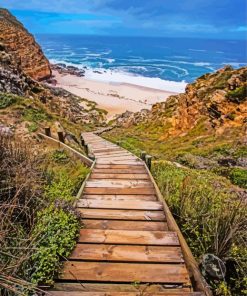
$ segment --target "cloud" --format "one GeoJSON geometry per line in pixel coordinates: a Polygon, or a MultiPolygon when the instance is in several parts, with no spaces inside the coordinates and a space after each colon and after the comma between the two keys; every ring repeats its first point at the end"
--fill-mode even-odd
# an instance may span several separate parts
{"type": "Polygon", "coordinates": [[[1,0],[1,5],[12,10],[27,26],[32,22],[32,30],[42,31],[42,26],[43,25],[45,31],[57,32],[63,30],[58,28],[58,24],[68,25],[68,28],[62,28],[65,30],[77,31],[78,22],[84,22],[88,31],[97,33],[131,35],[144,35],[161,36],[166,35],[183,36],[216,37],[219,33],[219,37],[230,38],[234,37],[239,38],[245,38],[246,18],[246,0],[183,0],[175,0],[171,1],[165,0],[72,0],[31,0],[27,1],[13,0],[1,0]],[[94,22],[85,22],[89,18],[94,19],[94,22]],[[90,25],[95,27],[89,30],[90,25]],[[42,24],[38,23],[42,20],[42,24]]]}

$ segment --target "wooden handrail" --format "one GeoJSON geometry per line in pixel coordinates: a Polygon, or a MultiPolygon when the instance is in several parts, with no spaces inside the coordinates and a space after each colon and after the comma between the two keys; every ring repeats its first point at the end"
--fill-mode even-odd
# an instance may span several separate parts
{"type": "Polygon", "coordinates": [[[93,161],[81,153],[67,145],[68,144],[63,143],[58,140],[51,137],[47,136],[46,135],[42,133],[38,133],[38,135],[46,139],[47,140],[52,142],[58,144],[58,146],[63,148],[65,149],[74,156],[79,159],[86,165],[90,167],[93,165],[93,161]]]}

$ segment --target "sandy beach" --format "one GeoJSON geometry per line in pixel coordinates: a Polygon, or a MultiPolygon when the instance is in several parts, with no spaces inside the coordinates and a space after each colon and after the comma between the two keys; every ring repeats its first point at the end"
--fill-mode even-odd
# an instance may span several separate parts
{"type": "Polygon", "coordinates": [[[170,92],[131,84],[121,83],[112,83],[90,80],[84,77],[79,77],[69,74],[61,74],[56,71],[52,71],[57,81],[57,87],[60,87],[76,95],[96,102],[100,108],[102,108],[108,111],[108,119],[112,119],[116,114],[120,114],[128,110],[129,111],[136,112],[142,109],[150,109],[153,103],[165,101],[170,95],[177,94],[174,92],[170,92]]]}

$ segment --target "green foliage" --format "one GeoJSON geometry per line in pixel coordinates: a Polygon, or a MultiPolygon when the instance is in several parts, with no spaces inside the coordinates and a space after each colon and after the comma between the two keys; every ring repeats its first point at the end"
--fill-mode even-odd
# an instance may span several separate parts
{"type": "Polygon", "coordinates": [[[74,194],[74,184],[72,180],[69,177],[68,173],[64,170],[61,170],[55,177],[49,185],[45,187],[45,195],[49,200],[53,201],[57,199],[61,199],[70,202],[74,201],[75,197],[73,196],[74,194]]]}
{"type": "Polygon", "coordinates": [[[60,163],[67,163],[69,161],[69,157],[68,156],[64,150],[55,150],[52,155],[52,158],[55,162],[60,163]]]}
{"type": "Polygon", "coordinates": [[[53,285],[53,278],[60,265],[60,259],[68,256],[73,249],[76,243],[76,237],[78,236],[79,222],[74,213],[59,206],[52,205],[42,211],[38,212],[37,218],[37,222],[33,231],[33,236],[36,240],[35,251],[32,256],[33,268],[32,279],[31,277],[32,283],[53,285]]]}
{"type": "MultiPolygon", "coordinates": [[[[238,193],[234,191],[230,182],[225,179],[207,171],[200,171],[189,169],[179,168],[166,162],[157,162],[153,164],[152,172],[164,197],[173,213],[195,257],[199,259],[204,253],[212,253],[220,257],[224,261],[230,258],[238,268],[233,268],[228,271],[232,274],[231,279],[227,283],[228,288],[223,287],[222,283],[216,283],[214,287],[218,292],[222,290],[226,292],[229,289],[238,293],[231,295],[241,295],[242,288],[241,279],[244,275],[244,255],[247,251],[245,243],[245,229],[246,225],[245,214],[246,207],[244,197],[238,196],[238,193]],[[234,245],[238,245],[240,251],[233,253],[234,245]],[[238,284],[239,288],[234,289],[238,284]]],[[[218,295],[228,295],[226,294],[215,294],[218,295]]]]}
{"type": "Polygon", "coordinates": [[[31,132],[36,132],[38,129],[38,125],[34,122],[28,125],[28,131],[31,132]]]}
{"type": "Polygon", "coordinates": [[[242,86],[238,88],[237,88],[234,90],[228,92],[226,96],[229,100],[236,103],[240,103],[245,101],[246,99],[247,101],[247,84],[246,84],[242,86]]]}
{"type": "Polygon", "coordinates": [[[247,171],[246,169],[238,168],[232,168],[230,172],[229,177],[232,183],[241,187],[247,189],[247,171]]]}
{"type": "Polygon", "coordinates": [[[0,93],[0,109],[3,109],[8,107],[13,104],[17,102],[17,96],[16,96],[12,94],[4,93],[0,93]]]}
{"type": "Polygon", "coordinates": [[[46,112],[46,111],[42,109],[37,109],[29,108],[24,110],[23,118],[28,121],[37,123],[43,121],[45,121],[51,118],[46,112]]]}

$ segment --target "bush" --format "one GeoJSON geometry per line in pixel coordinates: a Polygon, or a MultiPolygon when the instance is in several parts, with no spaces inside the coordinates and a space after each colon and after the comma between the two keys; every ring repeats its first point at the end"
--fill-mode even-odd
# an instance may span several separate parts
{"type": "Polygon", "coordinates": [[[16,103],[17,99],[18,98],[14,95],[5,93],[0,93],[0,109],[2,109],[6,108],[15,103],[16,103]]]}
{"type": "Polygon", "coordinates": [[[236,168],[232,168],[229,174],[229,178],[233,184],[237,185],[243,188],[246,188],[247,190],[247,171],[246,169],[236,168]]]}
{"type": "Polygon", "coordinates": [[[29,108],[24,111],[23,118],[28,121],[37,123],[42,121],[46,121],[46,120],[50,119],[50,117],[45,111],[41,109],[37,109],[29,108]]]}
{"type": "Polygon", "coordinates": [[[36,250],[34,254],[32,255],[33,271],[31,278],[33,283],[53,285],[53,279],[60,265],[60,259],[63,259],[69,256],[76,243],[76,238],[78,235],[79,225],[79,221],[76,217],[74,212],[70,208],[59,205],[57,206],[52,205],[44,210],[39,212],[37,216],[37,222],[33,231],[33,235],[36,240],[35,246],[36,250]]]}
{"type": "Polygon", "coordinates": [[[38,129],[38,127],[36,123],[35,122],[28,125],[28,131],[31,132],[36,132],[38,129]]]}
{"type": "Polygon", "coordinates": [[[238,103],[244,102],[247,98],[247,86],[246,84],[242,86],[238,88],[237,88],[234,90],[228,92],[226,96],[229,100],[233,102],[238,103]]]}
{"type": "MultiPolygon", "coordinates": [[[[238,256],[243,257],[232,252],[234,245],[246,251],[246,238],[245,230],[246,226],[245,211],[246,207],[244,197],[246,193],[239,191],[235,191],[230,182],[225,179],[207,171],[199,171],[190,169],[178,168],[174,165],[163,162],[154,163],[152,171],[162,193],[173,213],[195,257],[200,260],[201,256],[207,253],[213,253],[227,263],[230,257],[233,263],[227,272],[231,274],[231,279],[226,279],[228,284],[233,291],[238,290],[236,295],[241,295],[244,286],[241,280],[244,276],[244,270],[245,262],[238,256]],[[234,289],[237,284],[239,289],[234,289]]],[[[219,283],[214,286],[215,290],[221,284],[219,283]]]]}
{"type": "Polygon", "coordinates": [[[57,163],[67,163],[69,161],[69,157],[68,156],[64,150],[55,150],[52,155],[52,160],[53,160],[57,163]]]}

